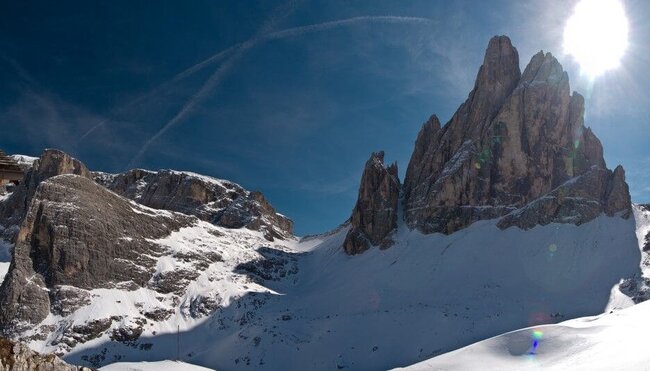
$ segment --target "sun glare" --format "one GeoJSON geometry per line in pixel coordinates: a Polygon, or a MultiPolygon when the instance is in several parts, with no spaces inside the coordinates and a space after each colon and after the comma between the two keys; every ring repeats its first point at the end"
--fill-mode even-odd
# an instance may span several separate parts
{"type": "Polygon", "coordinates": [[[617,68],[628,46],[628,22],[623,5],[620,0],[582,0],[576,5],[573,15],[569,18],[564,31],[564,50],[566,54],[572,55],[579,64],[582,72],[589,76],[594,78],[609,70],[617,68]]]}

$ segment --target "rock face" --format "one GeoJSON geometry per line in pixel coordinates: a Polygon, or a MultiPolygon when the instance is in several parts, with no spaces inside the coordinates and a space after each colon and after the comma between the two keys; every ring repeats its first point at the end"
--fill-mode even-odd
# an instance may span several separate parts
{"type": "Polygon", "coordinates": [[[153,279],[156,268],[156,258],[166,253],[164,248],[149,241],[164,237],[173,231],[192,224],[196,219],[185,215],[166,212],[158,212],[142,207],[107,190],[86,177],[75,175],[60,175],[39,183],[17,237],[12,260],[8,273],[0,289],[0,331],[7,335],[22,331],[40,322],[51,313],[67,312],[87,303],[88,299],[84,290],[96,288],[134,288],[157,285],[158,281],[153,279]]]}
{"type": "Polygon", "coordinates": [[[91,178],[91,174],[84,164],[78,160],[63,152],[55,149],[46,149],[38,160],[34,161],[32,165],[28,168],[23,180],[11,195],[8,200],[0,204],[0,228],[5,231],[2,237],[7,240],[12,241],[15,237],[15,228],[11,229],[10,227],[18,225],[21,223],[26,214],[32,199],[40,183],[54,176],[65,174],[73,174],[88,178],[91,178]]]}
{"type": "Polygon", "coordinates": [[[69,365],[61,360],[53,354],[40,354],[30,350],[26,345],[20,343],[16,343],[0,337],[0,369],[4,371],[91,371],[88,368],[69,365]]]}
{"type": "Polygon", "coordinates": [[[373,246],[378,245],[383,248],[388,247],[391,243],[390,234],[397,226],[398,203],[400,191],[397,164],[393,164],[388,167],[384,166],[384,152],[377,152],[372,154],[366,165],[362,176],[358,199],[353,211],[350,221],[351,226],[344,243],[344,250],[351,255],[358,254],[373,246]]]}
{"type": "Polygon", "coordinates": [[[237,184],[192,173],[167,170],[156,172],[138,169],[115,175],[100,173],[95,174],[96,181],[118,194],[152,208],[174,211],[196,216],[200,219],[225,228],[246,228],[263,232],[266,238],[270,240],[274,238],[286,239],[293,235],[293,222],[285,216],[278,214],[260,192],[248,192],[237,184]]]}
{"type": "Polygon", "coordinates": [[[583,125],[584,99],[579,94],[570,92],[568,75],[552,54],[540,52],[534,56],[521,75],[518,54],[506,36],[500,36],[490,41],[473,90],[448,123],[442,127],[434,115],[424,124],[418,136],[404,182],[404,214],[407,225],[427,233],[452,233],[478,220],[507,216],[498,224],[502,228],[517,226],[524,228],[555,222],[584,223],[603,213],[610,215],[622,212],[625,217],[630,213],[631,205],[623,169],[619,166],[613,173],[606,168],[601,144],[592,131],[583,125]]]}

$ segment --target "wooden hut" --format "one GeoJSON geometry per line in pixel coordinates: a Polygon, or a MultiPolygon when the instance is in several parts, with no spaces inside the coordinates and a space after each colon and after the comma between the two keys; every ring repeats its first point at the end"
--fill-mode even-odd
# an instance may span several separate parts
{"type": "Polygon", "coordinates": [[[15,160],[4,153],[4,151],[0,150],[0,187],[10,183],[18,184],[23,178],[24,173],[15,160]]]}

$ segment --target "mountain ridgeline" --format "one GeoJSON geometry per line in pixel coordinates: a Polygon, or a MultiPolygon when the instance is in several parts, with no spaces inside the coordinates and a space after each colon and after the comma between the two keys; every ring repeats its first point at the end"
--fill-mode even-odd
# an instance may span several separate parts
{"type": "Polygon", "coordinates": [[[396,167],[383,168],[383,156],[372,155],[364,170],[357,203],[353,211],[350,230],[343,245],[347,254],[358,254],[375,245],[385,248],[389,246],[390,236],[397,227],[397,200],[400,196],[406,225],[421,232],[450,234],[480,220],[501,218],[497,226],[503,229],[515,226],[525,229],[554,222],[580,225],[601,215],[630,217],[631,202],[623,168],[619,166],[613,171],[607,169],[600,140],[584,124],[584,98],[576,92],[570,93],[568,76],[552,53],[540,52],[534,55],[522,74],[519,67],[519,55],[507,36],[491,38],[472,92],[444,127],[435,115],[431,116],[419,132],[403,184],[400,188],[396,167]]]}
{"type": "MultiPolygon", "coordinates": [[[[216,226],[232,229],[246,229],[260,233],[266,241],[293,239],[292,221],[276,212],[261,193],[247,191],[235,183],[186,172],[133,170],[122,174],[93,173],[80,161],[59,150],[47,149],[26,172],[23,181],[0,205],[0,238],[13,244],[12,262],[0,289],[0,333],[11,336],[28,330],[51,314],[63,316],[91,303],[87,290],[101,288],[132,291],[145,286],[156,292],[181,296],[189,284],[211,264],[221,259],[218,253],[196,251],[173,256],[191,267],[175,269],[164,273],[157,272],[157,260],[171,252],[150,240],[164,238],[171,233],[204,221],[216,226]]],[[[36,330],[35,338],[46,337],[53,329],[46,326],[36,330]]]]}
{"type": "Polygon", "coordinates": [[[117,175],[90,171],[82,162],[59,150],[47,149],[33,162],[25,162],[23,180],[0,197],[0,335],[12,340],[0,340],[0,367],[16,360],[18,366],[55,363],[60,370],[74,369],[47,355],[42,359],[16,340],[36,351],[61,355],[67,362],[96,368],[113,362],[178,359],[217,369],[385,369],[412,364],[507,331],[601,313],[650,298],[650,282],[645,265],[650,244],[650,212],[647,206],[632,206],[623,168],[607,169],[600,142],[583,122],[584,99],[570,90],[567,75],[552,54],[539,52],[521,73],[518,53],[506,36],[491,39],[472,92],[445,126],[433,114],[421,128],[403,182],[399,180],[397,164],[385,165],[383,152],[373,152],[364,169],[357,202],[347,225],[325,234],[299,239],[293,235],[293,221],[278,213],[260,192],[250,192],[235,183],[188,172],[134,169],[117,175]]]}

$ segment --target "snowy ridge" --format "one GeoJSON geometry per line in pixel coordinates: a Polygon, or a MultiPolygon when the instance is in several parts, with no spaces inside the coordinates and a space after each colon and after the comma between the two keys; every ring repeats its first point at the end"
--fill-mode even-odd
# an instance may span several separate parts
{"type": "Polygon", "coordinates": [[[279,238],[284,239],[292,238],[293,222],[275,210],[260,192],[251,192],[232,182],[190,172],[171,170],[152,171],[139,169],[134,169],[121,174],[93,173],[95,181],[122,196],[154,208],[170,210],[196,216],[202,220],[230,228],[247,228],[266,232],[267,239],[279,238]]]}
{"type": "Polygon", "coordinates": [[[152,362],[116,363],[100,368],[100,371],[157,371],[161,370],[186,371],[209,371],[210,369],[182,362],[168,361],[161,361],[157,362],[152,362]]]}
{"type": "Polygon", "coordinates": [[[644,339],[650,328],[647,318],[650,314],[650,302],[645,301],[648,297],[650,274],[650,257],[646,249],[650,234],[650,208],[646,205],[633,205],[634,215],[638,245],[642,257],[640,266],[641,274],[630,278],[621,283],[621,289],[614,287],[604,315],[573,319],[554,325],[536,326],[506,333],[404,368],[406,370],[442,370],[446,371],[484,369],[513,370],[641,370],[647,368],[650,358],[644,348],[644,339]],[[635,300],[643,303],[634,305],[635,300]]]}
{"type": "MultiPolygon", "coordinates": [[[[149,285],[155,287],[158,283],[171,286],[156,290],[145,288],[118,287],[114,289],[95,289],[84,292],[91,298],[88,303],[69,315],[50,314],[35,330],[22,335],[32,339],[30,346],[43,352],[65,353],[72,349],[76,351],[119,338],[121,347],[147,353],[148,344],[138,340],[143,337],[176,333],[178,329],[188,331],[204,320],[206,316],[222,307],[227,307],[240,297],[257,293],[273,293],[271,290],[253,281],[246,273],[240,273],[240,265],[264,259],[257,249],[270,244],[260,233],[245,229],[233,230],[217,227],[198,220],[194,226],[184,228],[160,240],[151,241],[165,248],[167,253],[157,258],[156,272],[149,285]],[[38,327],[56,327],[58,329],[44,339],[38,339],[38,327]],[[94,329],[99,326],[99,331],[88,338],[78,336],[94,329]],[[206,261],[196,260],[196,256],[209,257],[206,261]],[[133,338],[120,339],[123,332],[133,338]],[[174,279],[168,280],[167,275],[174,279]]],[[[83,361],[96,366],[107,362],[118,361],[122,358],[118,355],[113,358],[99,357],[83,357],[83,361]]],[[[279,251],[287,251],[288,247],[277,243],[272,246],[279,251]]],[[[136,206],[147,211],[168,212],[136,206]]],[[[77,287],[68,289],[80,291],[77,287]]]]}
{"type": "Polygon", "coordinates": [[[501,335],[405,368],[403,370],[437,370],[441,371],[470,370],[495,370],[510,371],[554,370],[561,371],[568,370],[583,371],[604,370],[635,371],[647,369],[650,362],[645,340],[650,329],[650,322],[646,319],[650,313],[650,301],[623,310],[598,316],[580,318],[553,325],[538,326],[515,331],[501,335]]]}

